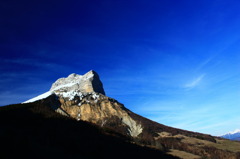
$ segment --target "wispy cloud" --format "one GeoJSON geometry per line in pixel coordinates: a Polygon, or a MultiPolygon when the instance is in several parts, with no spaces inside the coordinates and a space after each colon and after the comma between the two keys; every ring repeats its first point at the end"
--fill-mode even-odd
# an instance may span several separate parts
{"type": "Polygon", "coordinates": [[[191,89],[197,86],[198,86],[205,76],[205,74],[203,74],[201,75],[189,82],[184,85],[184,88],[191,89]]]}
{"type": "Polygon", "coordinates": [[[196,71],[200,70],[210,63],[213,59],[215,57],[210,57],[206,59],[201,63],[199,65],[196,69],[196,71]]]}

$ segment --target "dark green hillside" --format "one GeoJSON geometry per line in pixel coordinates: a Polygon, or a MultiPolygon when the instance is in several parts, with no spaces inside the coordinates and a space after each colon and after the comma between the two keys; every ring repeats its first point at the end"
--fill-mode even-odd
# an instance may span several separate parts
{"type": "Polygon", "coordinates": [[[1,144],[0,155],[0,159],[19,158],[43,159],[48,158],[65,158],[70,159],[79,158],[102,158],[106,159],[119,158],[150,158],[154,157],[168,159],[174,159],[175,157],[168,155],[163,152],[157,150],[139,146],[131,143],[129,139],[116,133],[111,132],[111,134],[107,133],[99,128],[89,123],[81,121],[77,122],[77,121],[54,112],[49,106],[51,103],[47,100],[26,104],[19,104],[0,107],[0,138],[1,144]]]}

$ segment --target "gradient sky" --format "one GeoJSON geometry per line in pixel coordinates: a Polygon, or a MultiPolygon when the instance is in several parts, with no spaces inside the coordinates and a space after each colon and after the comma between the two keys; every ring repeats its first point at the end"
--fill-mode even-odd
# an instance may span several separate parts
{"type": "Polygon", "coordinates": [[[199,1],[189,0],[68,0],[35,1],[28,0],[2,0],[0,4],[0,59],[1,63],[0,72],[0,105],[4,105],[22,102],[45,92],[49,90],[53,82],[60,77],[65,77],[72,73],[83,74],[92,69],[98,72],[104,85],[105,91],[107,95],[116,99],[134,112],[163,124],[183,129],[215,135],[220,135],[240,128],[240,2],[231,0],[203,0],[199,1]]]}

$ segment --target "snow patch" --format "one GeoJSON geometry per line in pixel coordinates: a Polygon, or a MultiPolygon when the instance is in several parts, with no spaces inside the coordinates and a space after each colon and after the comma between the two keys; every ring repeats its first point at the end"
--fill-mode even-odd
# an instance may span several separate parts
{"type": "Polygon", "coordinates": [[[218,137],[220,137],[232,140],[234,140],[240,137],[240,129],[237,129],[233,131],[228,133],[221,136],[218,137]]]}
{"type": "Polygon", "coordinates": [[[221,135],[220,134],[220,138],[222,136],[230,135],[233,135],[237,133],[240,133],[240,129],[236,129],[236,130],[228,132],[228,133],[221,135]]]}
{"type": "Polygon", "coordinates": [[[67,83],[69,84],[60,85],[50,90],[53,91],[58,90],[62,88],[69,87],[73,86],[74,85],[78,83],[67,83]]]}
{"type": "MultiPolygon", "coordinates": [[[[57,80],[57,81],[53,83],[51,89],[47,92],[38,96],[28,100],[22,103],[27,103],[34,102],[38,100],[46,98],[52,94],[55,94],[64,98],[69,98],[67,99],[72,100],[76,97],[74,96],[78,96],[80,100],[82,100],[85,95],[90,94],[92,98],[93,100],[94,98],[94,103],[97,103],[100,97],[99,96],[99,95],[94,92],[85,92],[85,88],[83,89],[81,88],[85,85],[89,83],[86,83],[92,78],[94,77],[94,71],[89,71],[89,72],[82,76],[74,73],[65,78],[61,78],[57,80]]],[[[89,99],[85,102],[90,103],[89,99]]],[[[81,105],[81,102],[80,101],[79,106],[81,105]]]]}
{"type": "Polygon", "coordinates": [[[71,86],[80,82],[81,82],[82,78],[82,75],[80,75],[73,73],[74,74],[70,74],[69,76],[65,78],[61,78],[56,81],[52,84],[52,86],[50,90],[52,91],[57,90],[64,87],[71,87],[71,86]]]}
{"type": "Polygon", "coordinates": [[[82,92],[71,90],[73,91],[65,92],[55,92],[56,94],[61,96],[65,98],[69,98],[69,100],[73,100],[75,96],[79,96],[81,100],[83,96],[83,93],[82,92]]]}
{"type": "Polygon", "coordinates": [[[229,134],[233,134],[240,133],[240,129],[237,129],[231,132],[229,132],[229,134]]]}
{"type": "Polygon", "coordinates": [[[42,94],[38,96],[28,100],[22,103],[30,103],[43,99],[48,97],[53,94],[52,91],[48,91],[48,92],[42,94]]]}
{"type": "Polygon", "coordinates": [[[99,95],[95,93],[92,93],[92,96],[94,100],[95,100],[99,99],[99,95]]]}

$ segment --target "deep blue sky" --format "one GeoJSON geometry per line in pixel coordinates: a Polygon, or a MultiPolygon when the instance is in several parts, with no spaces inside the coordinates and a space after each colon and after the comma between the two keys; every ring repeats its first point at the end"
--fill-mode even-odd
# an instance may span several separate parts
{"type": "Polygon", "coordinates": [[[20,0],[2,0],[0,4],[0,58],[1,62],[0,73],[0,105],[19,103],[49,90],[53,82],[60,77],[65,77],[72,73],[83,74],[92,69],[98,72],[103,82],[106,94],[125,104],[127,108],[139,114],[161,123],[184,129],[217,135],[240,128],[240,11],[240,2],[229,0],[203,0],[199,1],[187,0],[100,0],[93,1],[89,0],[56,0],[46,1],[20,0]]]}

